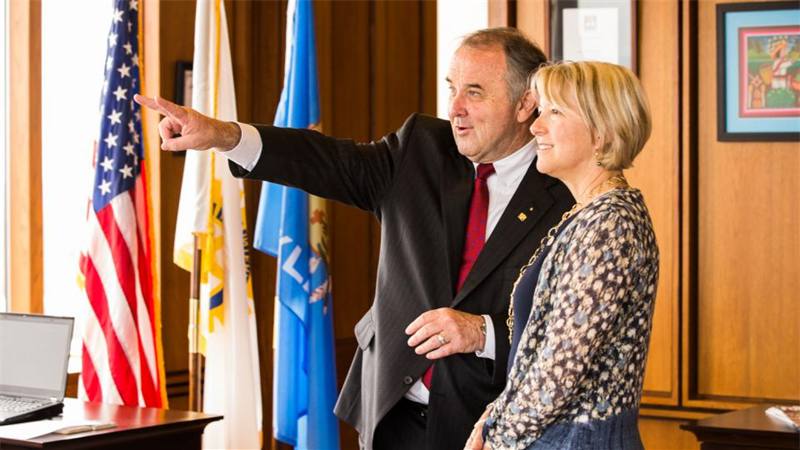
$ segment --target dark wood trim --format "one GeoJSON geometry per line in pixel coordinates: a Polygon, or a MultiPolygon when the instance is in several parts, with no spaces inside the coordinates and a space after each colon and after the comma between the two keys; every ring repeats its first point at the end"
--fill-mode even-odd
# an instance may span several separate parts
{"type": "MultiPolygon", "coordinates": [[[[677,69],[675,73],[678,79],[678,94],[675,100],[675,121],[678,126],[678,138],[673,150],[676,163],[674,174],[677,181],[677,191],[674,196],[673,225],[676,231],[673,247],[674,256],[673,260],[674,286],[673,290],[675,297],[672,311],[674,323],[672,330],[672,342],[674,350],[671,360],[673,364],[671,376],[672,391],[670,397],[671,403],[674,407],[680,404],[681,390],[681,335],[682,281],[681,272],[682,256],[681,231],[683,216],[683,205],[682,201],[683,183],[682,165],[683,161],[683,142],[682,138],[684,129],[683,116],[683,96],[679,94],[684,80],[684,68],[682,39],[684,28],[682,17],[684,4],[678,0],[675,20],[677,24],[677,34],[678,44],[676,50],[677,69]]],[[[640,10],[637,8],[635,24],[636,28],[635,39],[639,39],[640,10]]],[[[639,57],[638,45],[635,57],[639,57]]],[[[637,59],[637,67],[641,60],[637,59]]]]}
{"type": "Polygon", "coordinates": [[[78,386],[80,375],[80,373],[68,373],[67,380],[65,397],[72,398],[78,398],[78,386]]]}
{"type": "Polygon", "coordinates": [[[643,398],[642,402],[647,403],[656,399],[660,399],[664,398],[668,399],[672,399],[675,394],[671,391],[661,391],[647,390],[643,390],[642,394],[643,398]]]}
{"type": "Polygon", "coordinates": [[[681,238],[682,242],[680,258],[683,266],[681,273],[681,315],[682,339],[680,347],[681,357],[681,398],[684,403],[690,400],[694,394],[697,383],[696,363],[697,355],[697,338],[696,317],[698,289],[696,271],[698,258],[696,241],[697,237],[697,201],[698,197],[697,184],[698,110],[698,66],[697,62],[698,44],[697,40],[698,8],[696,2],[685,0],[680,3],[683,9],[681,22],[682,36],[681,78],[680,82],[683,90],[681,112],[683,116],[680,122],[681,130],[681,164],[682,170],[681,191],[681,238]]]}
{"type": "Polygon", "coordinates": [[[166,377],[166,389],[168,398],[171,399],[178,397],[188,397],[190,392],[189,389],[189,370],[177,370],[175,371],[167,372],[166,377]]]}
{"type": "Polygon", "coordinates": [[[739,409],[759,404],[788,405],[797,405],[797,398],[777,398],[755,397],[729,396],[702,394],[695,394],[688,400],[683,403],[687,408],[700,408],[730,410],[739,409]]]}
{"type": "MultiPolygon", "coordinates": [[[[690,408],[671,406],[641,406],[639,412],[639,416],[649,418],[662,419],[679,420],[681,421],[703,419],[713,415],[720,414],[720,410],[697,408],[690,408]]],[[[728,410],[722,410],[726,412],[728,410]]]]}

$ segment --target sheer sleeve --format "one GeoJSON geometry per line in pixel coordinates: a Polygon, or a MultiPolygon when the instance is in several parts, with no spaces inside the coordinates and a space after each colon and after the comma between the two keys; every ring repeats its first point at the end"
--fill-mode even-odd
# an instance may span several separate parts
{"type": "Polygon", "coordinates": [[[608,339],[623,313],[622,303],[631,287],[631,264],[625,264],[636,254],[630,223],[615,214],[600,212],[585,222],[576,221],[569,235],[557,240],[551,256],[550,270],[543,266],[534,301],[539,298],[550,298],[543,304],[534,304],[530,319],[521,338],[520,347],[505,390],[495,402],[489,421],[487,441],[494,449],[507,448],[525,449],[541,435],[543,430],[571,408],[579,385],[586,377],[593,358],[608,339]]]}

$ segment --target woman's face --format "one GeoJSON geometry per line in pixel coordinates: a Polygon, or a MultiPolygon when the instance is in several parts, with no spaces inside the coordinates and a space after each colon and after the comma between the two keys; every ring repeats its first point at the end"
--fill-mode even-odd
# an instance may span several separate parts
{"type": "Polygon", "coordinates": [[[538,98],[539,116],[530,127],[530,131],[534,135],[537,145],[537,168],[540,172],[557,178],[569,184],[578,182],[582,175],[596,168],[596,163],[594,155],[596,147],[595,141],[589,128],[572,105],[557,105],[544,96],[540,94],[538,98]]]}

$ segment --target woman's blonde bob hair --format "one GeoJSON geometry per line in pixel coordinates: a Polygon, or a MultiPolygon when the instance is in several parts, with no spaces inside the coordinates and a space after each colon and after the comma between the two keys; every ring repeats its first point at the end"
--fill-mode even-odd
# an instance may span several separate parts
{"type": "Polygon", "coordinates": [[[651,118],[648,104],[639,80],[629,69],[618,65],[601,62],[579,62],[565,61],[542,66],[531,77],[531,88],[537,97],[543,96],[550,102],[561,107],[575,110],[582,118],[594,136],[600,138],[600,148],[596,156],[599,164],[607,170],[621,170],[631,167],[633,161],[645,144],[651,134],[651,118]]]}

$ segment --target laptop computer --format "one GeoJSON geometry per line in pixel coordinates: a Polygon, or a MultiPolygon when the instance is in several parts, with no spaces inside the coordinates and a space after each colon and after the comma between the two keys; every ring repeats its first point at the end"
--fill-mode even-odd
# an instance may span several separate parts
{"type": "Polygon", "coordinates": [[[63,399],[65,394],[70,345],[73,329],[74,319],[69,317],[58,317],[28,314],[0,313],[0,425],[47,418],[60,414],[63,408],[63,399]]]}

